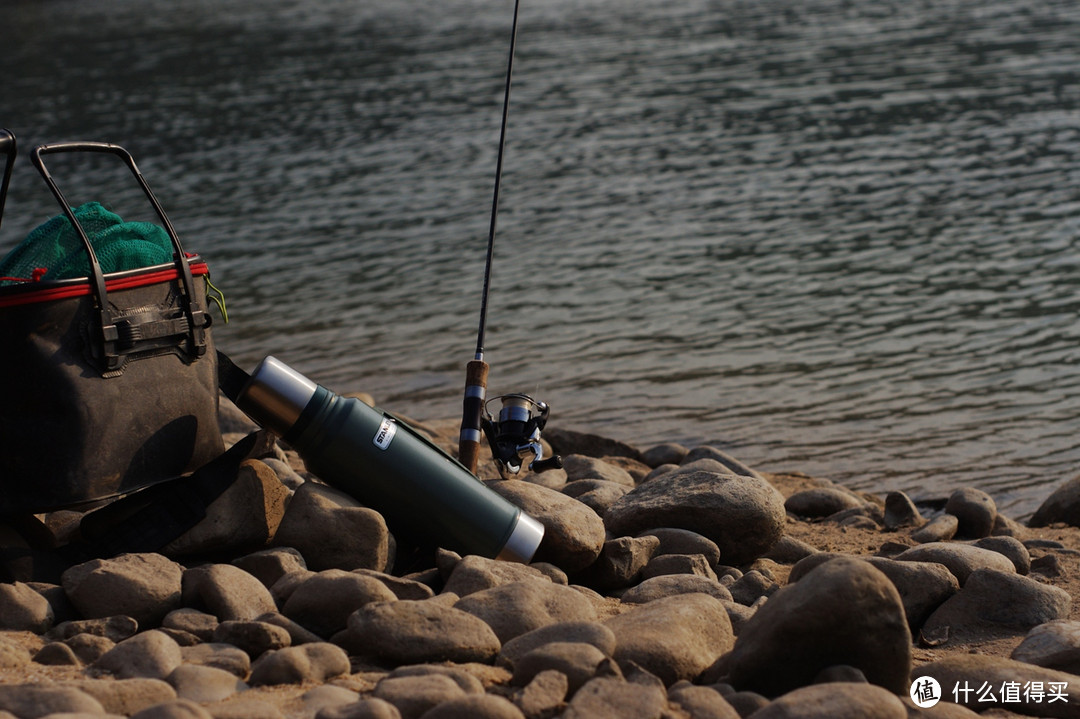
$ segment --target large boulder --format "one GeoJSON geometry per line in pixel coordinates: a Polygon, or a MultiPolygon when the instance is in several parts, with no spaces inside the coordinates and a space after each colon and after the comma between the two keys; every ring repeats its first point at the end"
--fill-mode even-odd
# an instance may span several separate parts
{"type": "Polygon", "coordinates": [[[852,558],[840,557],[821,564],[796,582],[776,591],[742,628],[729,658],[731,684],[741,690],[749,690],[773,697],[812,683],[820,672],[833,666],[846,665],[861,670],[868,681],[898,694],[908,691],[911,657],[911,639],[900,595],[887,576],[867,562],[852,558]]]}
{"type": "Polygon", "coordinates": [[[765,480],[757,477],[737,475],[715,460],[702,459],[645,482],[616,501],[604,515],[607,529],[615,536],[631,536],[656,527],[671,527],[691,530],[712,540],[719,547],[723,563],[731,565],[747,564],[767,552],[781,537],[786,520],[783,496],[765,480]]]}

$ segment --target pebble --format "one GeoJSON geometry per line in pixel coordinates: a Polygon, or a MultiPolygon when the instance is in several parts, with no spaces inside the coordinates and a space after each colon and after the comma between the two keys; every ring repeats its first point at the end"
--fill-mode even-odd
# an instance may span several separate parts
{"type": "Polygon", "coordinates": [[[663,554],[652,558],[643,569],[641,575],[643,579],[647,579],[658,576],[677,574],[687,574],[709,578],[716,579],[716,575],[703,554],[663,554]]]}
{"type": "Polygon", "coordinates": [[[1020,644],[1012,651],[1010,658],[1027,663],[1074,674],[1080,674],[1080,622],[1063,619],[1043,623],[1031,629],[1020,644]]]}
{"type": "Polygon", "coordinates": [[[562,719],[659,719],[668,708],[666,693],[660,688],[631,683],[620,678],[598,677],[590,680],[577,692],[562,715],[562,719]]]}
{"type": "Polygon", "coordinates": [[[201,611],[189,608],[181,608],[171,612],[165,616],[162,622],[162,628],[174,629],[183,631],[193,635],[203,642],[212,641],[213,634],[219,623],[215,616],[201,611]]]}
{"type": "Polygon", "coordinates": [[[1029,551],[1020,540],[1011,536],[991,536],[976,541],[973,546],[997,552],[1009,558],[1018,574],[1027,575],[1031,569],[1031,557],[1029,551]]]}
{"type": "Polygon", "coordinates": [[[695,685],[685,681],[680,681],[670,687],[667,693],[669,704],[674,708],[680,709],[688,714],[694,719],[740,719],[740,715],[737,711],[718,691],[711,687],[695,685]]]}
{"type": "Polygon", "coordinates": [[[352,573],[374,578],[383,583],[398,599],[409,600],[416,600],[432,598],[435,594],[431,586],[415,579],[400,577],[370,569],[359,568],[352,570],[352,573]]]}
{"type": "Polygon", "coordinates": [[[954,491],[949,497],[945,506],[945,512],[957,517],[958,521],[957,535],[964,538],[975,539],[986,537],[992,532],[997,514],[996,503],[986,492],[970,487],[965,487],[954,491]]]}
{"type": "Polygon", "coordinates": [[[92,666],[96,669],[110,673],[121,679],[137,677],[141,678],[164,679],[182,662],[182,650],[174,640],[159,630],[148,630],[120,642],[99,657],[92,666]]]}
{"type": "Polygon", "coordinates": [[[656,555],[671,554],[700,554],[704,556],[710,566],[715,567],[721,560],[720,550],[716,543],[701,534],[690,530],[673,527],[655,527],[640,533],[637,537],[646,537],[651,536],[660,540],[655,552],[656,555]]]}
{"type": "Polygon", "coordinates": [[[752,715],[756,719],[831,719],[845,717],[864,719],[906,719],[909,715],[904,703],[893,693],[872,684],[826,683],[801,687],[786,693],[752,715]]]}
{"type": "Polygon", "coordinates": [[[322,682],[328,679],[348,673],[350,669],[349,657],[340,647],[326,642],[321,642],[269,651],[260,656],[252,665],[248,683],[253,686],[288,684],[301,683],[307,681],[322,682]]]}
{"type": "Polygon", "coordinates": [[[884,502],[883,519],[885,529],[894,530],[906,527],[917,527],[924,524],[925,520],[914,503],[906,493],[898,491],[887,492],[884,502]]]}
{"type": "Polygon", "coordinates": [[[569,681],[565,675],[555,670],[546,670],[538,674],[522,689],[514,695],[513,701],[527,719],[545,719],[556,715],[563,706],[568,691],[569,681]]]}
{"type": "Polygon", "coordinates": [[[262,550],[234,559],[231,563],[254,576],[268,588],[272,587],[282,576],[298,570],[303,570],[308,568],[304,559],[300,552],[291,547],[275,547],[262,550]]]}
{"type": "Polygon", "coordinates": [[[496,659],[496,664],[514,671],[518,660],[526,654],[538,648],[554,642],[568,642],[590,644],[605,656],[613,656],[616,646],[616,638],[611,629],[599,622],[561,622],[554,624],[550,624],[520,635],[503,644],[496,659]]]}
{"type": "Polygon", "coordinates": [[[469,555],[457,562],[446,581],[443,590],[463,597],[482,590],[519,581],[531,580],[550,581],[548,577],[538,569],[527,565],[496,560],[475,555],[469,555]]]}
{"type": "Polygon", "coordinates": [[[228,564],[210,564],[189,569],[184,572],[182,581],[184,605],[190,608],[204,609],[221,621],[234,620],[246,621],[251,620],[263,613],[276,610],[277,606],[268,589],[256,578],[238,567],[228,564]]]}
{"type": "Polygon", "coordinates": [[[86,634],[106,638],[114,642],[120,641],[134,635],[138,631],[139,626],[136,620],[127,616],[111,616],[96,619],[72,620],[57,625],[43,635],[48,639],[55,639],[64,640],[82,634],[86,634]]]}
{"type": "Polygon", "coordinates": [[[313,570],[366,568],[385,572],[389,567],[393,554],[391,547],[393,539],[382,515],[372,509],[360,506],[358,502],[346,493],[315,482],[305,482],[295,492],[286,509],[273,541],[276,546],[293,548],[301,554],[308,568],[313,570]]]}
{"type": "Polygon", "coordinates": [[[730,472],[740,476],[753,477],[759,479],[763,479],[761,474],[730,454],[710,445],[700,445],[689,450],[681,461],[679,465],[687,465],[703,459],[715,462],[724,467],[726,472],[730,472]]]}
{"type": "Polygon", "coordinates": [[[524,719],[523,713],[507,699],[494,695],[473,695],[442,702],[421,715],[421,719],[524,719]]]}
{"type": "MultiPolygon", "coordinates": [[[[69,645],[59,642],[51,642],[41,647],[33,657],[32,662],[44,665],[81,667],[83,663],[69,645]]],[[[16,667],[26,663],[26,658],[21,658],[16,655],[14,659],[8,659],[7,644],[0,648],[0,666],[16,667]]],[[[20,647],[22,655],[27,653],[25,648],[20,647]]]]}
{"type": "Polygon", "coordinates": [[[697,532],[716,543],[725,562],[737,565],[751,562],[769,550],[781,536],[786,517],[781,494],[762,478],[732,475],[727,468],[714,460],[703,459],[682,465],[679,469],[640,485],[613,504],[605,514],[604,522],[614,535],[631,536],[655,527],[676,527],[697,532]]]}
{"type": "Polygon", "coordinates": [[[628,471],[622,468],[606,462],[602,459],[579,454],[572,454],[563,457],[563,468],[567,476],[567,485],[580,480],[600,480],[630,488],[635,486],[634,479],[628,471]]]}
{"type": "Polygon", "coordinates": [[[151,706],[176,699],[176,692],[167,682],[152,678],[129,678],[118,680],[97,679],[73,682],[69,685],[96,699],[107,713],[128,716],[151,706]]]}
{"type": "Polygon", "coordinates": [[[733,601],[746,606],[751,606],[761,598],[770,596],[779,589],[779,584],[758,570],[749,570],[728,587],[733,601]]]}
{"type": "Polygon", "coordinates": [[[952,514],[943,514],[934,518],[921,527],[912,532],[910,536],[917,543],[924,544],[944,542],[953,538],[957,533],[959,526],[959,520],[952,514]]]}
{"type": "Polygon", "coordinates": [[[660,544],[660,539],[647,535],[635,538],[625,536],[609,540],[605,542],[598,558],[585,572],[578,575],[577,581],[601,591],[607,591],[636,584],[640,581],[644,568],[655,555],[660,544]]]}
{"type": "Polygon", "coordinates": [[[595,607],[582,593],[570,587],[544,582],[530,580],[500,586],[474,593],[457,601],[454,607],[478,617],[487,623],[494,631],[500,642],[504,643],[531,630],[554,623],[570,621],[591,621],[597,618],[595,607]]]}
{"type": "Polygon", "coordinates": [[[210,666],[191,664],[181,664],[167,676],[166,680],[173,688],[177,697],[200,703],[209,703],[223,700],[248,688],[247,684],[231,672],[210,666]]]}
{"type": "Polygon", "coordinates": [[[308,577],[292,592],[282,608],[282,614],[317,635],[326,638],[346,628],[349,615],[370,602],[389,601],[396,600],[396,595],[384,584],[375,578],[339,569],[328,569],[316,573],[308,577]]]}
{"type": "Polygon", "coordinates": [[[371,697],[361,699],[356,703],[320,709],[314,719],[401,719],[402,715],[394,705],[382,699],[371,697]]]}
{"type": "Polygon", "coordinates": [[[599,666],[611,657],[589,643],[560,641],[543,644],[522,655],[515,663],[511,682],[513,686],[524,687],[539,673],[548,670],[554,670],[560,672],[567,677],[568,683],[567,693],[570,697],[587,681],[595,675],[599,666]]]}
{"type": "Polygon", "coordinates": [[[287,629],[271,623],[258,621],[245,621],[229,620],[218,624],[211,638],[212,643],[232,645],[240,649],[253,659],[256,659],[266,652],[291,646],[291,637],[287,629]]]}
{"type": "Polygon", "coordinates": [[[785,503],[785,510],[797,516],[811,519],[828,517],[845,510],[854,509],[863,509],[867,502],[851,492],[835,487],[816,487],[797,492],[788,497],[785,503]]]}
{"type": "Polygon", "coordinates": [[[233,645],[220,643],[207,643],[181,648],[181,656],[184,663],[220,668],[241,679],[246,678],[251,670],[251,660],[249,655],[241,649],[233,645]]]}
{"type": "Polygon", "coordinates": [[[581,479],[569,483],[561,487],[559,491],[586,505],[601,517],[613,503],[627,493],[634,485],[598,479],[581,479]]]}
{"type": "Polygon", "coordinates": [[[929,635],[938,633],[944,627],[949,627],[953,635],[960,631],[977,626],[981,622],[1026,629],[1054,620],[1067,618],[1071,607],[1071,596],[1061,589],[1018,574],[991,569],[978,569],[972,573],[959,592],[939,607],[926,621],[923,630],[929,635]]]}
{"type": "Polygon", "coordinates": [[[661,598],[680,594],[697,593],[704,593],[721,600],[733,601],[732,592],[717,579],[694,575],[661,575],[641,582],[620,594],[620,598],[624,603],[635,604],[644,604],[661,598]]]}
{"type": "Polygon", "coordinates": [[[632,662],[655,675],[669,685],[681,679],[694,679],[721,655],[731,650],[734,640],[731,623],[724,605],[716,598],[705,594],[693,593],[666,597],[633,607],[628,611],[608,619],[603,623],[615,634],[616,646],[613,656],[619,663],[632,662]]]}
{"type": "Polygon", "coordinates": [[[42,686],[26,684],[0,685],[0,711],[6,711],[21,719],[36,719],[50,714],[71,713],[104,714],[105,710],[101,703],[86,693],[73,687],[63,686],[42,686]]]}
{"type": "Polygon", "coordinates": [[[499,652],[501,644],[494,630],[482,619],[462,610],[426,600],[399,600],[368,604],[351,615],[348,620],[348,647],[353,654],[377,659],[395,665],[446,661],[457,662],[491,662],[499,652]]]}
{"type": "Polygon", "coordinates": [[[971,573],[978,569],[994,569],[1007,572],[1016,572],[1015,566],[1009,558],[995,551],[958,543],[934,542],[917,546],[903,552],[894,558],[898,561],[934,562],[945,565],[963,587],[971,573]]]}
{"type": "Polygon", "coordinates": [[[897,589],[900,595],[908,625],[915,635],[935,610],[960,590],[959,583],[955,576],[942,564],[931,562],[903,561],[879,557],[872,557],[865,560],[885,574],[897,589]]]}
{"type": "Polygon", "coordinates": [[[731,682],[736,688],[774,697],[810,683],[820,671],[836,664],[845,664],[861,669],[870,682],[897,693],[906,692],[911,661],[911,638],[899,593],[886,576],[867,562],[852,558],[840,557],[817,566],[794,584],[789,584],[771,596],[741,630],[730,656],[731,682]]]}
{"type": "Polygon", "coordinates": [[[52,607],[46,598],[25,583],[17,582],[0,584],[0,630],[27,631],[42,634],[52,626],[55,616],[52,607]]]}
{"type": "Polygon", "coordinates": [[[96,559],[70,567],[61,576],[61,584],[74,607],[84,618],[102,618],[118,615],[131,616],[142,628],[157,627],[169,612],[181,606],[181,579],[184,571],[182,566],[160,554],[148,553],[128,553],[109,559],[96,559]]]}
{"type": "Polygon", "coordinates": [[[1080,526],[1080,477],[1076,477],[1064,483],[1055,489],[1042,503],[1028,521],[1029,527],[1046,527],[1059,522],[1072,526],[1080,526]]]}
{"type": "Polygon", "coordinates": [[[172,701],[160,703],[142,710],[132,715],[131,719],[215,719],[209,712],[198,704],[189,700],[177,699],[172,701]]]}
{"type": "Polygon", "coordinates": [[[570,573],[580,571],[593,563],[599,555],[606,537],[604,523],[594,510],[582,503],[557,491],[530,483],[508,480],[488,482],[489,486],[546,527],[544,539],[534,558],[537,561],[548,561],[570,573]]]}
{"type": "Polygon", "coordinates": [[[431,674],[427,675],[390,677],[380,680],[374,689],[374,696],[395,706],[403,719],[419,719],[425,712],[442,703],[468,696],[464,690],[452,679],[444,675],[431,674]]]}
{"type": "Polygon", "coordinates": [[[0,669],[12,669],[23,666],[31,661],[30,654],[30,650],[25,647],[16,641],[9,639],[4,635],[0,633],[0,669]]]}
{"type": "Polygon", "coordinates": [[[643,462],[650,467],[655,468],[665,464],[678,465],[683,459],[689,451],[685,446],[677,443],[668,442],[656,445],[644,451],[641,457],[643,462]]]}

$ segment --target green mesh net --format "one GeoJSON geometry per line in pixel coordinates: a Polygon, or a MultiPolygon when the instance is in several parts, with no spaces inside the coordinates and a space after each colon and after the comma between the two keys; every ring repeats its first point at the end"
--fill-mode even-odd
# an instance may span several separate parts
{"type": "MultiPolygon", "coordinates": [[[[109,273],[172,262],[173,249],[169,236],[161,226],[147,222],[126,222],[97,202],[89,202],[74,209],[75,216],[91,241],[103,272],[109,273]]],[[[61,213],[36,228],[0,262],[0,285],[26,281],[31,279],[56,280],[90,276],[90,264],[82,241],[66,216],[61,213]]]]}

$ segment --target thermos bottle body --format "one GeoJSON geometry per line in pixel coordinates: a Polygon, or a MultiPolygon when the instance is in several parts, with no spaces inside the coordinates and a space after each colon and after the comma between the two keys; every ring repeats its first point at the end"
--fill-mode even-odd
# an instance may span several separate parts
{"type": "Polygon", "coordinates": [[[261,362],[237,398],[237,406],[259,424],[278,435],[298,451],[310,472],[384,515],[392,529],[401,528],[454,551],[529,563],[543,536],[544,526],[481,482],[452,457],[400,421],[356,399],[338,396],[270,356],[261,362]]]}

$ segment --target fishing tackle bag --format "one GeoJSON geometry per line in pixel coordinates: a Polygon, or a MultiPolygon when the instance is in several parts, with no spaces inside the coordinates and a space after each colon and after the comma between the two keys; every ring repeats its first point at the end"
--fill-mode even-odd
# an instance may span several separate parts
{"type": "MultiPolygon", "coordinates": [[[[128,152],[115,145],[100,143],[67,143],[36,147],[30,157],[64,212],[30,234],[0,265],[0,369],[0,515],[17,515],[83,505],[123,494],[189,473],[224,452],[218,417],[217,361],[207,312],[208,268],[199,256],[185,253],[170,223],[128,152]],[[162,223],[124,223],[95,202],[72,209],[45,167],[43,155],[62,152],[88,152],[114,155],[127,164],[162,223]]],[[[15,136],[0,129],[0,145],[7,157],[0,199],[0,215],[15,154],[15,136]]]]}

